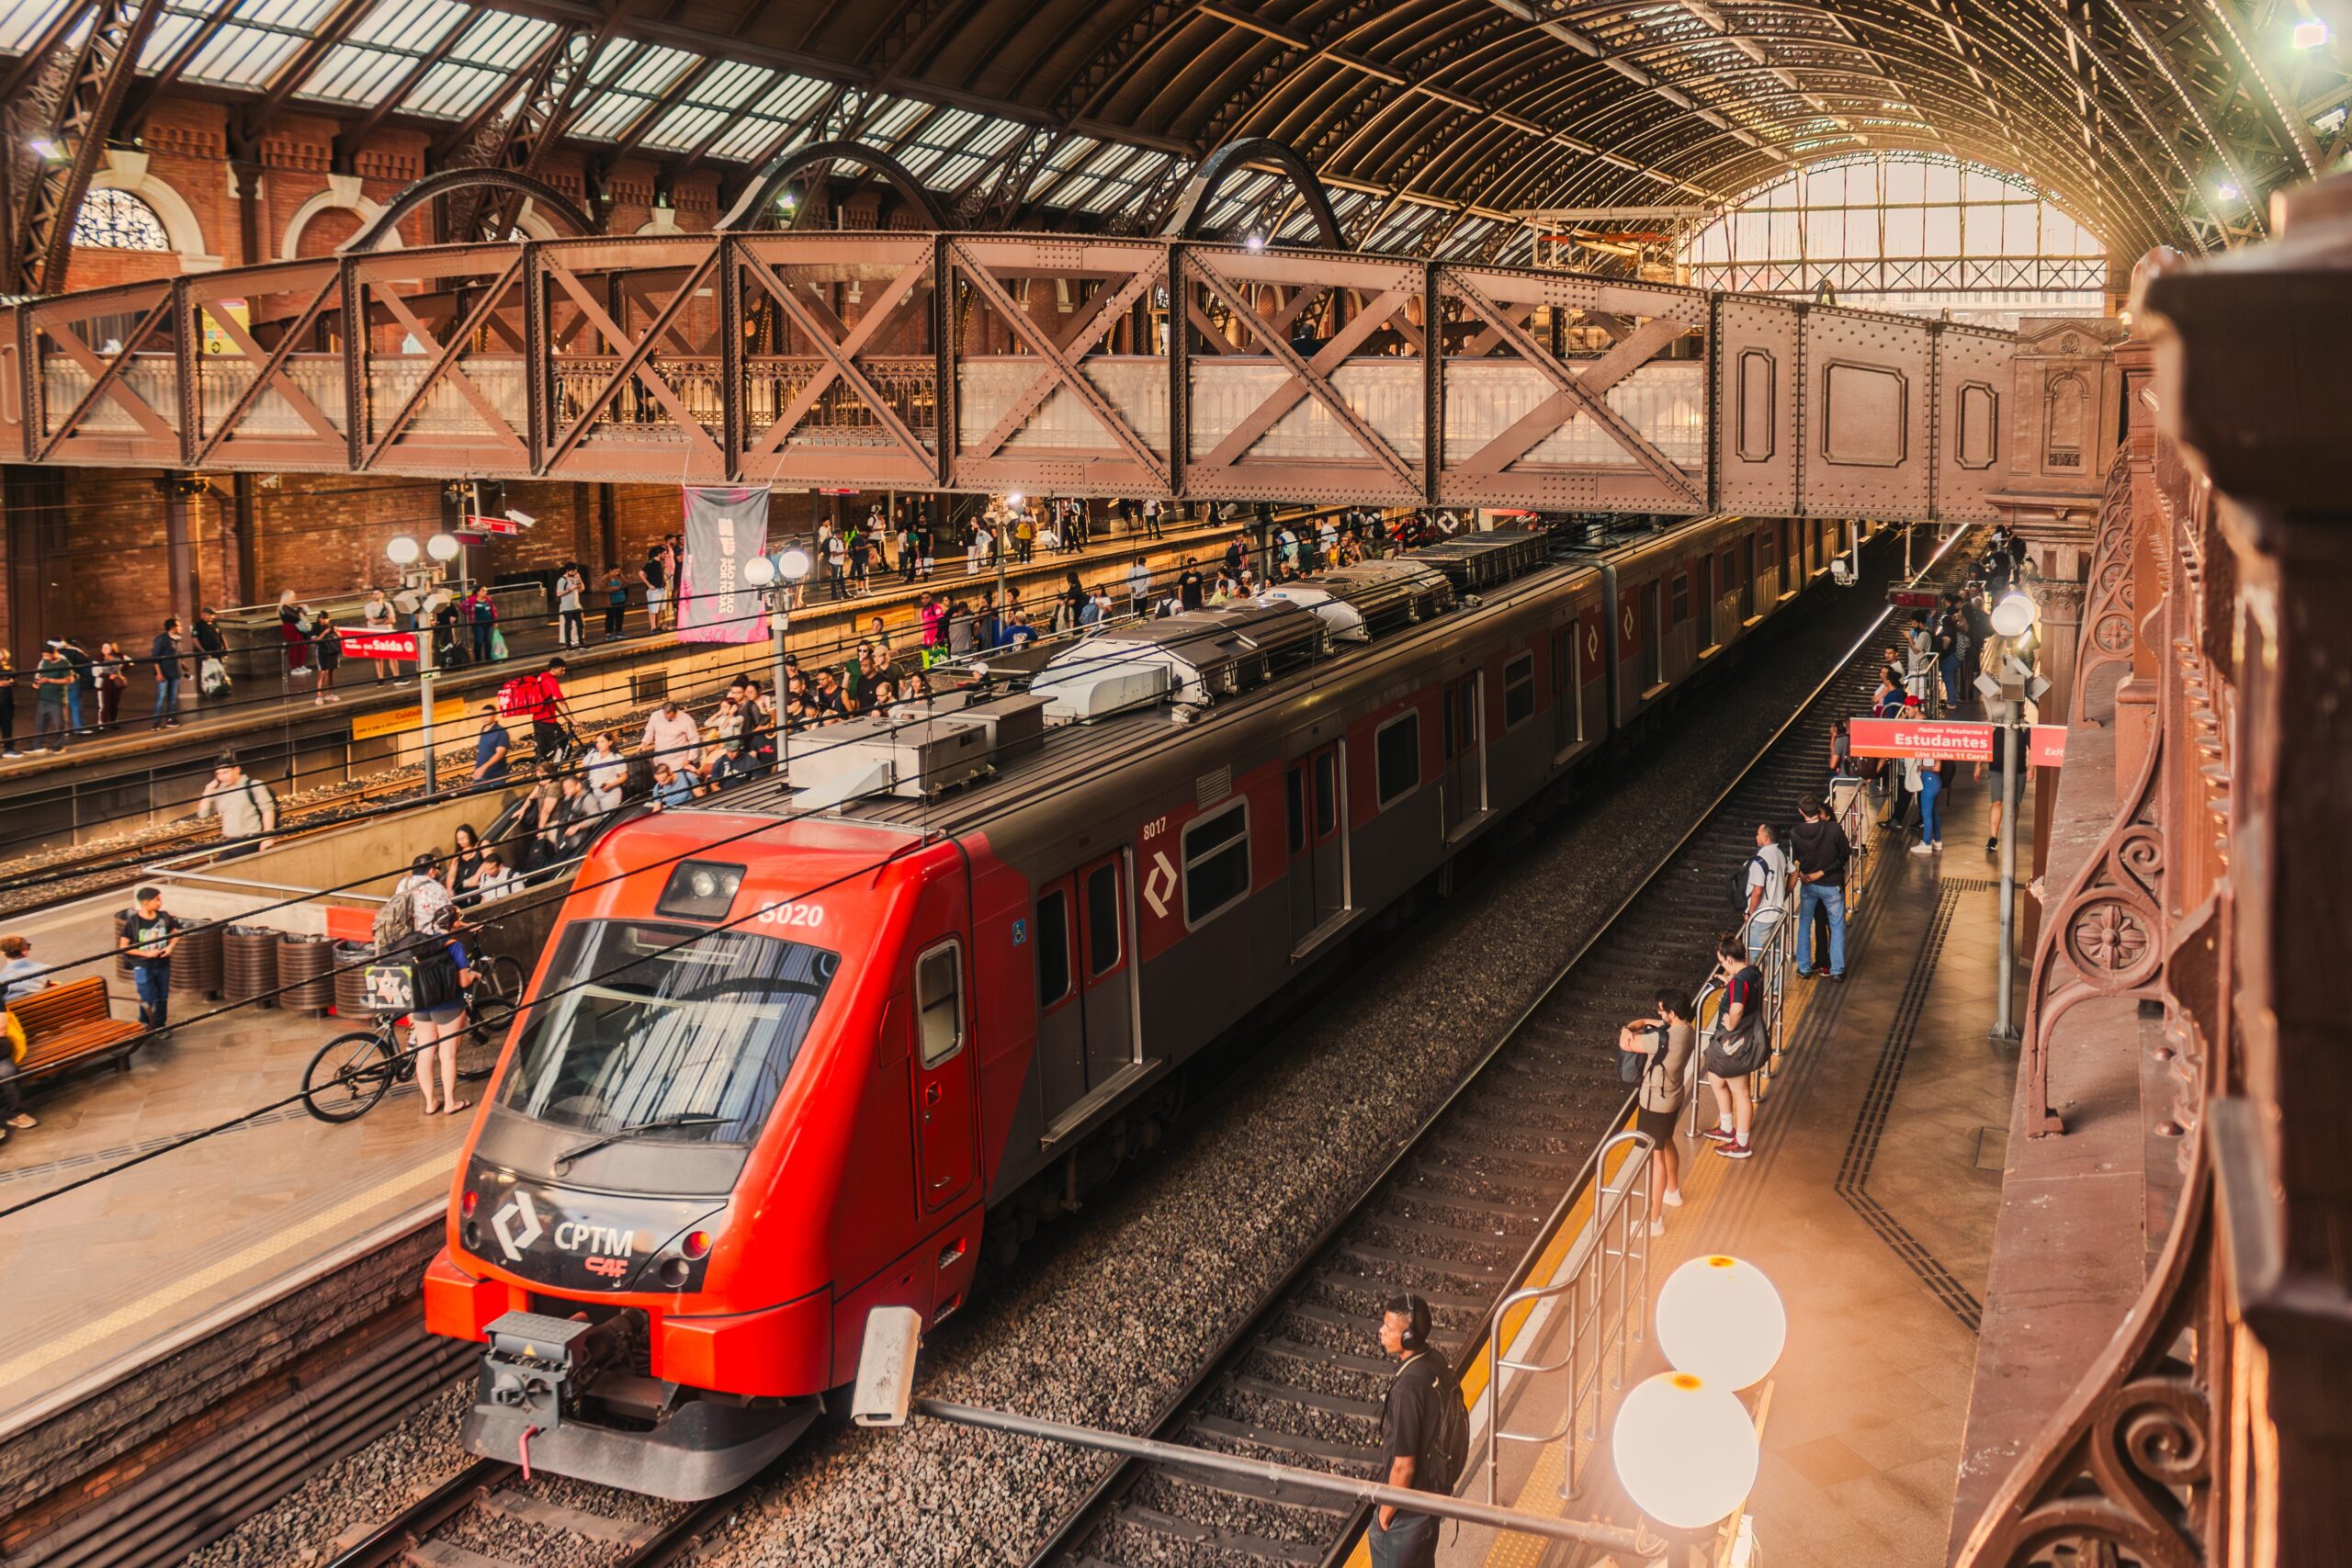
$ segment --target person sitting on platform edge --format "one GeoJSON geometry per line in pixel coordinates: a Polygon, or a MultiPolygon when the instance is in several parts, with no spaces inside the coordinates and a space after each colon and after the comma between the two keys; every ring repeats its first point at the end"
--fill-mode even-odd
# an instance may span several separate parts
{"type": "MultiPolygon", "coordinates": [[[[1400,1362],[1384,1399],[1381,1420],[1381,1465],[1377,1478],[1390,1486],[1432,1492],[1444,1491],[1444,1458],[1441,1453],[1444,1400],[1459,1401],[1458,1386],[1442,1356],[1427,1344],[1432,1325],[1429,1303],[1419,1294],[1406,1293],[1386,1298],[1377,1337],[1384,1352],[1400,1362]]],[[[1434,1568],[1438,1540],[1436,1517],[1385,1504],[1378,1506],[1366,1535],[1373,1568],[1434,1568]]]]}
{"type": "Polygon", "coordinates": [[[276,825],[276,801],[267,786],[247,776],[234,755],[223,755],[217,763],[212,781],[204,788],[195,818],[218,815],[224,842],[230,845],[218,858],[232,859],[271,847],[276,825]]]}
{"type": "Polygon", "coordinates": [[[161,889],[149,885],[136,889],[133,906],[119,912],[116,919],[117,949],[129,956],[139,998],[140,1021],[149,1029],[160,1032],[167,1028],[170,984],[170,961],[176,946],[177,934],[185,923],[163,910],[161,889]]]}

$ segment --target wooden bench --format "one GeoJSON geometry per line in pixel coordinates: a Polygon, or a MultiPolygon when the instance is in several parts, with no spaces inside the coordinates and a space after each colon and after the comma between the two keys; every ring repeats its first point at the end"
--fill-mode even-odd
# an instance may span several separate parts
{"type": "Polygon", "coordinates": [[[106,980],[101,976],[89,976],[22,996],[9,1007],[27,1034],[27,1052],[17,1066],[22,1078],[45,1077],[90,1057],[115,1050],[117,1070],[128,1070],[130,1043],[147,1032],[137,1021],[116,1020],[110,1016],[106,980]]]}

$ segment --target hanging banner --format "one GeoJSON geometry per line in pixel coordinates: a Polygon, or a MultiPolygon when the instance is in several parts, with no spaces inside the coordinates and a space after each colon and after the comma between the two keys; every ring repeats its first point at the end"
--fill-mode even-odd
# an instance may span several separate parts
{"type": "Polygon", "coordinates": [[[742,575],[743,563],[765,552],[770,491],[766,488],[687,487],[684,489],[685,544],[676,633],[681,641],[744,643],[763,640],[768,634],[762,594],[742,575]]]}

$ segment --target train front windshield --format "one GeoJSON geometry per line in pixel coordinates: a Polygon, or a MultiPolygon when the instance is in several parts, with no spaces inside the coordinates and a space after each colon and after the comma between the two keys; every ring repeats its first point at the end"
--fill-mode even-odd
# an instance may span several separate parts
{"type": "Polygon", "coordinates": [[[835,953],[769,936],[645,921],[597,920],[570,924],[497,1095],[479,1155],[548,1176],[620,1190],[721,1190],[730,1184],[785,1083],[841,961],[835,953]]]}

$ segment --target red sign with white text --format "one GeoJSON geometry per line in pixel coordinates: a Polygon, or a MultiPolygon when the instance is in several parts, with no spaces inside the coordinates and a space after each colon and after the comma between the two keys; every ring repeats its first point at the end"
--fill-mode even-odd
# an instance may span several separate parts
{"type": "Polygon", "coordinates": [[[1990,761],[1993,754],[1993,726],[1984,722],[1857,718],[1850,721],[1851,750],[1855,755],[1864,757],[1901,758],[1918,756],[1973,762],[1990,761]]]}
{"type": "Polygon", "coordinates": [[[1891,607],[1905,609],[1928,610],[1936,608],[1939,601],[1936,591],[1898,588],[1891,588],[1886,594],[1891,607]]]}
{"type": "Polygon", "coordinates": [[[372,633],[346,631],[341,634],[343,651],[347,658],[415,661],[419,657],[416,633],[372,633]]]}
{"type": "MultiPolygon", "coordinates": [[[[1855,718],[1849,724],[1851,749],[1856,756],[1889,758],[1930,757],[1966,762],[1989,762],[1994,759],[1994,726],[1989,723],[1965,721],[1855,718]]],[[[2063,762],[2066,731],[2064,726],[2038,725],[2030,728],[2025,762],[2030,766],[2058,766],[2063,762]]]]}
{"type": "Polygon", "coordinates": [[[469,513],[465,519],[464,527],[469,531],[496,536],[519,536],[522,532],[522,525],[509,518],[469,513]]]}

